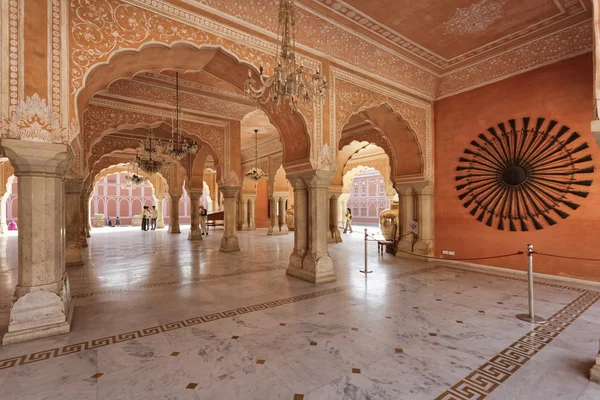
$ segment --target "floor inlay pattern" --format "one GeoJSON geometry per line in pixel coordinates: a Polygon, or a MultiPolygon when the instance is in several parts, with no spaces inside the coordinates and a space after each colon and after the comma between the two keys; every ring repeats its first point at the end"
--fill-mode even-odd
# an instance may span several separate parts
{"type": "MultiPolygon", "coordinates": [[[[546,324],[538,326],[520,338],[469,375],[436,398],[436,400],[476,400],[483,399],[519,370],[522,366],[557,337],[563,331],[600,299],[600,293],[585,290],[583,294],[549,318],[546,324]]],[[[565,288],[574,289],[569,287],[565,288]]]]}
{"type": "MultiPolygon", "coordinates": [[[[0,370],[12,368],[19,365],[24,365],[47,360],[88,350],[107,346],[149,336],[200,324],[219,320],[253,312],[260,311],[292,303],[321,297],[342,292],[350,288],[350,286],[342,286],[267,302],[248,306],[188,319],[105,337],[33,353],[0,360],[0,370]]],[[[390,280],[407,277],[440,269],[439,265],[396,274],[390,280]]],[[[231,338],[238,339],[239,335],[231,338]]]]}

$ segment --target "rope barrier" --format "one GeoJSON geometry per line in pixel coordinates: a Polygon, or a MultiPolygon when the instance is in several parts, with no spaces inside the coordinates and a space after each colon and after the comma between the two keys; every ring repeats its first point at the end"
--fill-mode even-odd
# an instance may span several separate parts
{"type": "Polygon", "coordinates": [[[514,253],[503,254],[499,255],[485,257],[465,258],[454,258],[450,259],[446,258],[431,256],[427,256],[404,251],[402,250],[396,249],[397,251],[414,256],[423,258],[440,260],[445,261],[468,261],[483,260],[492,259],[505,258],[519,255],[523,255],[524,253],[523,251],[519,251],[514,253]]]}
{"type": "Polygon", "coordinates": [[[585,258],[566,256],[550,254],[535,251],[532,253],[542,256],[557,258],[566,259],[578,260],[585,261],[589,261],[600,262],[600,259],[585,258]]]}

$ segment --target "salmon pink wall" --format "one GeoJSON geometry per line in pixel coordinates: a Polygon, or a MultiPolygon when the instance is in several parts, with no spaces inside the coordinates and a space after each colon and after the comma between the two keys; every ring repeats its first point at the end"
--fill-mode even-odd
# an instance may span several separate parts
{"type": "MultiPolygon", "coordinates": [[[[593,56],[589,53],[534,70],[508,79],[435,102],[435,254],[440,257],[442,250],[455,250],[455,256],[446,258],[467,258],[488,256],[525,250],[526,244],[531,243],[536,251],[586,258],[600,258],[600,153],[590,129],[590,124],[593,119],[593,56]],[[455,186],[456,167],[463,151],[477,135],[500,122],[524,117],[553,119],[580,133],[583,141],[589,144],[596,170],[592,177],[594,181],[588,197],[576,201],[582,206],[576,211],[569,210],[570,216],[553,226],[544,225],[544,230],[525,232],[498,231],[495,227],[489,227],[472,216],[459,199],[455,186]]],[[[568,260],[534,256],[534,270],[541,273],[600,281],[600,262],[568,260]]],[[[524,270],[527,264],[525,256],[483,261],[482,264],[524,270]]]]}

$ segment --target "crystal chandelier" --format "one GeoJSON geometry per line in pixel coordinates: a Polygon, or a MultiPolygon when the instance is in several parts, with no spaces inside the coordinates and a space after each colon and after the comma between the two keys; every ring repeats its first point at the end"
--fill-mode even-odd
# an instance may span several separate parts
{"type": "Polygon", "coordinates": [[[255,135],[255,166],[249,171],[245,174],[245,177],[255,181],[258,181],[264,178],[265,180],[268,176],[267,175],[262,169],[258,168],[258,150],[257,141],[258,129],[254,129],[255,135]]]}
{"type": "Polygon", "coordinates": [[[148,178],[141,175],[139,171],[139,168],[136,172],[132,173],[131,170],[131,164],[132,163],[128,164],[128,168],[127,173],[125,177],[126,183],[121,184],[121,188],[124,189],[131,189],[136,187],[144,182],[148,180],[148,178]]]}
{"type": "Polygon", "coordinates": [[[184,115],[179,105],[179,83],[178,72],[176,72],[176,93],[175,97],[176,105],[176,112],[175,124],[172,124],[172,139],[166,144],[165,152],[171,157],[176,160],[180,160],[191,154],[195,154],[198,150],[198,146],[196,142],[189,143],[182,137],[180,127],[180,114],[184,115]]]}
{"type": "Polygon", "coordinates": [[[154,134],[153,129],[150,129],[149,136],[146,142],[144,143],[143,148],[144,153],[142,155],[136,154],[135,163],[136,167],[151,175],[160,172],[163,168],[164,163],[162,158],[159,154],[162,150],[159,146],[154,139],[154,134]]]}
{"type": "Polygon", "coordinates": [[[277,53],[277,65],[274,69],[272,76],[268,77],[264,75],[264,67],[260,65],[260,87],[255,86],[257,82],[253,79],[251,70],[249,70],[248,77],[245,83],[245,91],[247,95],[263,104],[271,100],[275,111],[279,111],[284,100],[288,100],[290,109],[294,112],[298,110],[299,101],[304,103],[316,101],[320,103],[323,99],[328,85],[318,69],[311,77],[301,63],[299,66],[296,61],[295,24],[295,0],[280,0],[279,7],[279,19],[277,53]]]}

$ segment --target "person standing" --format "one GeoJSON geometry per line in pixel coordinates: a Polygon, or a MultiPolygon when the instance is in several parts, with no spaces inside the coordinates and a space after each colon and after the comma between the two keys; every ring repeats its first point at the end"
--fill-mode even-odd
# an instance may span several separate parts
{"type": "Polygon", "coordinates": [[[352,227],[351,223],[352,219],[352,213],[349,207],[347,210],[345,217],[345,226],[344,233],[347,233],[348,229],[352,234],[352,227]]]}
{"type": "Polygon", "coordinates": [[[156,208],[156,206],[152,206],[152,209],[150,217],[151,217],[151,230],[156,230],[157,225],[158,211],[156,208]]]}
{"type": "Polygon", "coordinates": [[[202,235],[208,235],[207,222],[207,210],[201,204],[200,209],[200,221],[202,233],[202,235]]]}
{"type": "Polygon", "coordinates": [[[146,206],[144,206],[141,214],[142,218],[142,223],[141,227],[142,231],[146,231],[148,230],[149,214],[148,207],[146,206]]]}
{"type": "Polygon", "coordinates": [[[121,225],[120,217],[118,216],[117,215],[116,220],[115,224],[117,228],[118,227],[121,225]]]}

